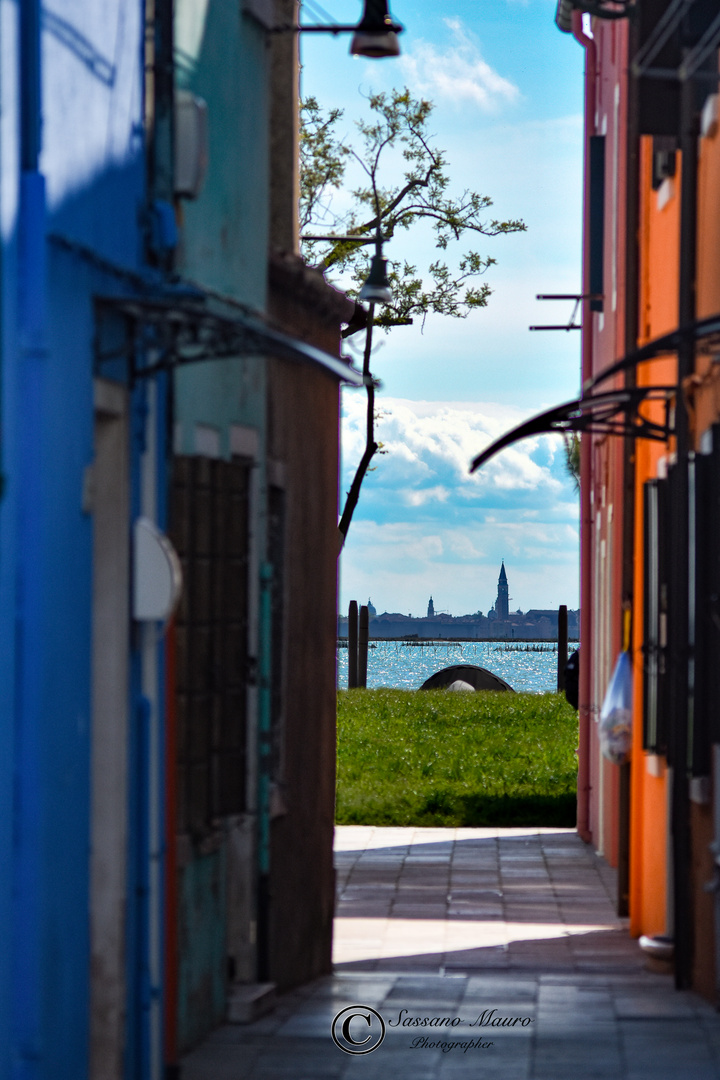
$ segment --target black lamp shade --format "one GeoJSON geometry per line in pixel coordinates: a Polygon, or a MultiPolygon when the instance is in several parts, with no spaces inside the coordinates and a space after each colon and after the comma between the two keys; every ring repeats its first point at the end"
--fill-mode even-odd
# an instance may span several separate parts
{"type": "Polygon", "coordinates": [[[396,32],[402,28],[395,23],[389,13],[386,0],[365,0],[362,18],[357,26],[351,42],[350,50],[351,54],[375,58],[381,58],[400,55],[400,49],[396,32]]]}
{"type": "Polygon", "coordinates": [[[373,255],[370,272],[358,295],[361,300],[384,303],[389,303],[393,297],[387,275],[387,259],[379,255],[373,255]]]}

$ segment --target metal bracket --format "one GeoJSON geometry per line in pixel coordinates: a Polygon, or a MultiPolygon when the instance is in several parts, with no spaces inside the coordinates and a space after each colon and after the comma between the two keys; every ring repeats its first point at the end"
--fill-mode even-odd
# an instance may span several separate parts
{"type": "Polygon", "coordinates": [[[537,325],[527,328],[531,331],[562,330],[566,331],[582,329],[582,325],[574,323],[580,307],[580,303],[584,300],[603,300],[602,294],[536,294],[536,300],[559,300],[574,301],[574,306],[568,324],[537,325]]]}

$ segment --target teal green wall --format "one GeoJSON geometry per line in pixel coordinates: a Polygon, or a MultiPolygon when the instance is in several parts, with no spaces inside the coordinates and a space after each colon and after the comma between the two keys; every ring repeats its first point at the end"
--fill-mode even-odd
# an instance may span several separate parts
{"type": "MultiPolygon", "coordinates": [[[[178,270],[184,277],[262,311],[266,298],[269,206],[269,58],[265,32],[252,19],[242,14],[238,0],[176,0],[176,34],[178,85],[202,97],[208,105],[209,161],[204,186],[197,200],[182,200],[178,270]]],[[[242,360],[224,360],[194,364],[176,373],[174,415],[179,435],[175,450],[184,453],[195,453],[194,430],[198,422],[219,428],[222,457],[229,454],[228,424],[239,424],[256,428],[263,444],[265,387],[264,382],[265,362],[248,356],[242,360]]]]}
{"type": "MultiPolygon", "coordinates": [[[[269,136],[269,60],[265,33],[253,20],[241,14],[239,0],[209,0],[197,58],[187,57],[180,69],[180,84],[205,100],[208,106],[209,164],[204,187],[197,201],[183,200],[181,272],[207,286],[230,295],[254,308],[265,309],[268,236],[269,136]]],[[[176,37],[183,42],[184,13],[190,0],[181,0],[178,6],[176,37]]],[[[195,0],[193,8],[204,7],[202,0],[195,0]]]]}
{"type": "MultiPolygon", "coordinates": [[[[176,0],[176,65],[178,85],[202,97],[208,106],[209,160],[204,186],[197,201],[182,200],[179,218],[180,243],[176,263],[178,272],[185,278],[262,312],[266,304],[269,208],[269,53],[264,30],[242,14],[240,0],[176,0]]],[[[178,1030],[182,1049],[193,1045],[224,1018],[226,984],[226,858],[224,849],[206,857],[196,853],[181,871],[179,903],[180,932],[178,1030]]],[[[176,371],[174,387],[175,451],[194,455],[196,424],[210,425],[219,431],[221,457],[230,455],[229,426],[235,424],[256,429],[262,477],[265,439],[266,362],[258,356],[197,363],[176,371]]],[[[262,544],[262,520],[252,525],[258,544],[262,544]]]]}
{"type": "Polygon", "coordinates": [[[176,453],[195,454],[194,430],[197,423],[207,424],[219,428],[221,457],[230,457],[229,425],[237,424],[258,429],[260,448],[263,442],[265,387],[265,361],[256,357],[239,358],[205,362],[196,366],[188,367],[177,373],[175,387],[175,419],[179,426],[179,438],[176,442],[176,453]]]}
{"type": "Polygon", "coordinates": [[[226,922],[226,874],[224,848],[197,858],[180,870],[179,911],[179,942],[181,961],[180,965],[178,1030],[181,1051],[193,1046],[224,1019],[226,970],[225,928],[226,922]]]}

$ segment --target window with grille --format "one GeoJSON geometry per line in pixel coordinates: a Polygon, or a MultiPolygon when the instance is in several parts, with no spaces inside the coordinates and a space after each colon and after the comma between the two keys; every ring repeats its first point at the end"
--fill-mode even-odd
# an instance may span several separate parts
{"type": "Polygon", "coordinates": [[[644,614],[643,747],[654,753],[664,753],[666,748],[667,726],[668,566],[668,538],[669,530],[667,480],[653,479],[644,484],[644,614]]]}
{"type": "Polygon", "coordinates": [[[208,830],[214,818],[246,810],[246,697],[249,672],[248,634],[249,497],[251,462],[244,460],[227,461],[181,455],[174,459],[171,504],[171,535],[182,562],[185,588],[177,618],[176,698],[178,723],[178,829],[198,835],[208,830]]]}

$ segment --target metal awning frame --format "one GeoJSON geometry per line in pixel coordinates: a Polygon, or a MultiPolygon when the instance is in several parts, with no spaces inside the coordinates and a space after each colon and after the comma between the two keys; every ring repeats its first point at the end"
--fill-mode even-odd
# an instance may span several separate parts
{"type": "Polygon", "coordinates": [[[616,435],[633,438],[642,438],[665,443],[674,432],[673,402],[676,394],[676,386],[655,386],[626,388],[604,393],[585,396],[547,411],[518,426],[494,442],[473,460],[469,472],[474,472],[503,449],[524,438],[547,433],[591,432],[602,435],[616,435]],[[664,423],[659,423],[643,415],[639,409],[645,402],[661,402],[664,406],[664,423]]]}
{"type": "Polygon", "coordinates": [[[683,344],[689,341],[694,343],[696,352],[701,355],[720,356],[720,312],[675,329],[669,333],[653,340],[642,347],[628,354],[602,371],[592,379],[585,382],[583,389],[584,396],[603,382],[616,375],[636,368],[639,364],[662,356],[676,353],[683,344]]]}
{"type": "Polygon", "coordinates": [[[100,375],[108,363],[122,359],[127,363],[128,377],[131,382],[191,364],[250,355],[268,355],[293,361],[309,362],[324,369],[339,379],[354,386],[363,386],[363,374],[343,360],[296,338],[273,329],[257,318],[238,310],[228,313],[210,305],[204,294],[189,290],[170,297],[117,296],[96,297],[95,302],[99,328],[107,316],[120,317],[126,323],[123,341],[111,348],[102,348],[100,331],[96,334],[95,359],[100,375]]]}
{"type": "Polygon", "coordinates": [[[654,67],[652,62],[679,27],[682,20],[687,14],[695,0],[672,0],[648,39],[630,63],[630,70],[635,77],[652,78],[662,80],[683,82],[691,78],[698,78],[717,83],[720,76],[717,72],[700,72],[700,67],[720,45],[720,13],[715,17],[694,47],[688,50],[687,54],[677,68],[664,68],[654,67]]]}
{"type": "Polygon", "coordinates": [[[720,358],[720,312],[685,325],[657,338],[628,354],[585,383],[582,397],[544,412],[512,430],[495,442],[472,461],[470,472],[474,471],[501,450],[521,439],[540,434],[584,431],[665,442],[674,434],[674,402],[678,393],[678,386],[635,386],[602,393],[594,392],[599,385],[613,377],[634,369],[640,364],[662,356],[671,356],[690,342],[697,354],[720,358]],[[665,423],[658,423],[642,415],[640,409],[645,401],[663,401],[665,409],[665,423]]]}

